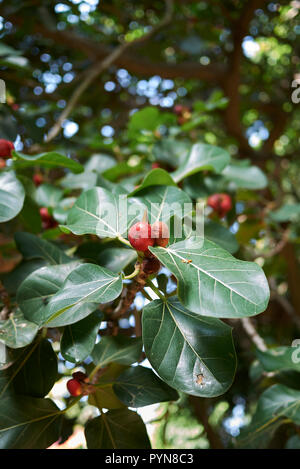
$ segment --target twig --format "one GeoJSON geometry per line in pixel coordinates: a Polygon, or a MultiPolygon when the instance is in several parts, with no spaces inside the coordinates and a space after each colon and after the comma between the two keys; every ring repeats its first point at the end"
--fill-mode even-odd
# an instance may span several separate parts
{"type": "Polygon", "coordinates": [[[126,49],[146,41],[156,33],[160,29],[168,24],[171,20],[173,12],[173,0],[166,0],[166,9],[165,14],[160,23],[143,36],[131,42],[124,43],[120,45],[107,56],[99,63],[97,63],[88,70],[87,71],[83,80],[73,93],[66,107],[54,125],[50,130],[45,140],[46,144],[54,139],[59,133],[62,127],[63,123],[68,117],[78,102],[81,96],[96,78],[122,55],[126,49]]]}
{"type": "Polygon", "coordinates": [[[243,327],[248,336],[257,348],[258,350],[263,351],[263,352],[267,350],[267,348],[266,344],[261,336],[259,335],[250,319],[248,318],[241,318],[240,320],[243,327]]]}

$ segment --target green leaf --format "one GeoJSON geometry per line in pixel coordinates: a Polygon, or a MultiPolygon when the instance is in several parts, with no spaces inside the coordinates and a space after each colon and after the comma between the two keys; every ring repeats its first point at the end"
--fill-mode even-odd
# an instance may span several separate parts
{"type": "Polygon", "coordinates": [[[68,213],[74,204],[77,198],[73,197],[67,197],[60,201],[57,205],[53,210],[53,216],[57,222],[61,224],[66,223],[68,215],[68,213]]]}
{"type": "Polygon", "coordinates": [[[183,305],[192,311],[203,315],[224,318],[252,316],[260,313],[266,309],[269,298],[269,286],[263,271],[256,263],[243,261],[234,258],[231,254],[212,242],[201,238],[193,237],[186,240],[173,244],[166,248],[156,247],[148,248],[176,277],[178,281],[178,296],[183,305]]]}
{"type": "Polygon", "coordinates": [[[169,138],[165,138],[155,143],[153,147],[153,154],[156,161],[162,162],[174,167],[182,165],[186,159],[191,147],[191,143],[169,138]]]}
{"type": "Polygon", "coordinates": [[[272,212],[268,215],[271,220],[280,223],[285,222],[298,221],[300,218],[300,204],[285,204],[277,210],[276,210],[272,212]]]}
{"type": "Polygon", "coordinates": [[[17,178],[14,172],[10,171],[5,171],[0,174],[0,223],[8,221],[14,218],[21,210],[23,206],[25,196],[25,192],[23,186],[17,178]]]}
{"type": "Polygon", "coordinates": [[[85,429],[85,433],[88,449],[147,449],[151,448],[150,442],[146,430],[146,428],[140,416],[135,412],[125,409],[119,409],[117,410],[111,410],[92,420],[88,421],[85,429]]]}
{"type": "Polygon", "coordinates": [[[17,291],[17,301],[26,319],[35,323],[42,327],[47,322],[48,316],[47,305],[51,298],[59,291],[68,275],[78,266],[78,261],[66,264],[43,267],[35,271],[24,280],[17,291]]]}
{"type": "Polygon", "coordinates": [[[68,214],[67,223],[65,227],[76,235],[89,234],[94,234],[103,237],[116,238],[126,234],[129,225],[137,218],[137,214],[127,215],[127,203],[126,196],[119,197],[108,190],[97,187],[82,193],[75,203],[68,214]]]}
{"type": "Polygon", "coordinates": [[[20,219],[22,224],[26,230],[32,233],[40,233],[42,227],[41,218],[39,211],[39,208],[35,201],[30,197],[26,196],[24,202],[23,208],[19,214],[20,219]]]}
{"type": "Polygon", "coordinates": [[[238,446],[244,449],[266,449],[277,428],[288,420],[292,422],[296,425],[300,425],[300,391],[289,388],[285,386],[276,384],[264,391],[259,399],[255,413],[249,426],[242,430],[238,440],[238,446]]]}
{"type": "Polygon", "coordinates": [[[130,120],[128,124],[128,131],[130,136],[134,137],[136,133],[138,133],[141,131],[148,131],[153,132],[160,124],[160,112],[156,107],[152,107],[148,106],[136,112],[130,116],[130,120]]]}
{"type": "Polygon", "coordinates": [[[13,152],[14,167],[19,168],[38,166],[50,169],[60,167],[66,168],[70,170],[75,173],[81,173],[84,169],[82,165],[76,161],[69,158],[56,152],[50,152],[34,155],[26,155],[16,151],[13,152]]]}
{"type": "Polygon", "coordinates": [[[294,347],[282,346],[278,347],[275,347],[265,351],[256,350],[257,357],[262,365],[264,370],[270,372],[274,371],[287,370],[291,370],[300,371],[300,347],[294,347]]]}
{"type": "Polygon", "coordinates": [[[81,320],[74,324],[65,327],[61,340],[61,355],[67,360],[74,363],[80,363],[88,357],[94,348],[98,331],[103,315],[100,311],[96,311],[96,312],[81,320]]]}
{"type": "Polygon", "coordinates": [[[17,310],[9,315],[9,318],[6,320],[0,320],[0,342],[5,343],[8,347],[13,348],[20,348],[24,347],[32,342],[38,330],[38,326],[34,323],[26,320],[20,310],[17,310]]]}
{"type": "Polygon", "coordinates": [[[41,184],[36,190],[35,197],[36,203],[41,207],[55,207],[63,197],[63,191],[57,187],[54,186],[50,184],[41,184]]]}
{"type": "Polygon", "coordinates": [[[224,249],[233,254],[239,249],[239,245],[233,233],[228,229],[219,223],[215,222],[211,220],[206,220],[205,222],[204,229],[205,237],[209,240],[217,244],[224,249]]]}
{"type": "Polygon", "coordinates": [[[112,156],[104,154],[93,154],[84,165],[86,171],[91,172],[95,171],[96,173],[101,174],[107,170],[115,166],[117,162],[116,161],[112,156]]]}
{"type": "Polygon", "coordinates": [[[117,273],[122,271],[130,264],[137,260],[137,255],[136,251],[132,249],[122,248],[108,248],[101,251],[97,257],[97,261],[104,267],[112,271],[117,273]]]}
{"type": "Polygon", "coordinates": [[[232,329],[221,321],[214,318],[202,317],[184,308],[177,299],[169,299],[168,301],[154,300],[144,308],[142,317],[143,331],[143,339],[146,356],[154,369],[163,381],[173,388],[188,394],[204,397],[211,397],[218,396],[226,392],[232,384],[236,368],[236,358],[232,335],[232,329]]]}
{"type": "Polygon", "coordinates": [[[41,259],[34,259],[27,261],[23,260],[16,266],[14,270],[2,276],[1,275],[1,280],[5,288],[9,294],[14,296],[22,282],[33,272],[44,266],[45,266],[45,261],[41,259]]]}
{"type": "Polygon", "coordinates": [[[159,379],[155,373],[151,369],[140,366],[136,366],[124,371],[117,379],[113,387],[114,390],[118,398],[128,407],[141,407],[157,403],[177,400],[179,396],[175,390],[159,379]]]}
{"type": "Polygon", "coordinates": [[[0,449],[44,449],[48,447],[59,438],[61,413],[57,406],[49,399],[44,399],[21,396],[4,396],[0,401],[0,449]]]}
{"type": "Polygon", "coordinates": [[[142,182],[129,196],[130,197],[141,191],[141,190],[151,186],[159,186],[157,185],[166,186],[177,186],[173,179],[172,178],[167,171],[163,170],[164,169],[156,168],[158,169],[154,169],[147,174],[142,182]]]}
{"type": "Polygon", "coordinates": [[[32,234],[25,232],[17,232],[14,236],[16,244],[18,249],[26,260],[37,259],[44,259],[47,263],[55,265],[67,263],[73,261],[70,257],[65,254],[61,249],[54,244],[38,237],[32,234]]]}
{"type": "Polygon", "coordinates": [[[153,186],[142,190],[134,197],[129,199],[136,211],[140,213],[137,218],[141,221],[144,209],[147,208],[149,220],[150,223],[160,220],[165,222],[169,221],[171,217],[175,215],[180,219],[190,214],[193,208],[191,200],[186,193],[176,187],[168,186],[153,186]]]}
{"type": "Polygon", "coordinates": [[[205,170],[212,170],[217,173],[221,173],[225,167],[229,164],[230,160],[230,156],[227,151],[219,147],[207,144],[199,143],[193,145],[190,151],[187,155],[185,160],[178,168],[175,172],[171,173],[172,178],[177,182],[197,172],[205,170]]]}
{"type": "Polygon", "coordinates": [[[56,327],[74,323],[82,319],[97,309],[99,303],[106,303],[113,300],[119,296],[122,290],[122,277],[102,267],[92,264],[83,264],[75,268],[66,279],[62,287],[50,300],[45,309],[45,324],[49,327],[56,327]]]}
{"type": "Polygon", "coordinates": [[[130,365],[138,361],[141,355],[142,349],[142,338],[132,338],[124,336],[104,336],[99,343],[95,346],[91,356],[94,363],[98,368],[103,367],[112,362],[124,365],[130,365]]]}
{"type": "Polygon", "coordinates": [[[65,176],[60,182],[60,184],[63,188],[70,189],[80,189],[87,190],[96,186],[97,184],[97,173],[93,171],[89,171],[85,170],[85,171],[79,174],[74,174],[70,173],[65,176]]]}
{"type": "Polygon", "coordinates": [[[265,175],[260,168],[255,166],[245,167],[238,165],[231,164],[224,169],[222,173],[223,176],[234,185],[235,188],[253,189],[254,190],[262,189],[266,187],[268,183],[267,179],[265,175]]]}
{"type": "Polygon", "coordinates": [[[117,398],[113,388],[115,379],[129,366],[125,365],[121,365],[117,363],[110,363],[102,372],[101,377],[98,383],[97,382],[96,392],[89,395],[88,400],[89,404],[97,407],[101,410],[102,408],[111,409],[118,409],[126,406],[117,398]]]}
{"type": "Polygon", "coordinates": [[[20,364],[21,360],[17,361],[8,371],[12,378],[14,389],[17,394],[27,395],[33,397],[45,397],[50,391],[58,378],[57,357],[53,349],[51,343],[46,339],[44,339],[39,342],[32,345],[29,349],[30,354],[26,361],[20,369],[20,364]]]}

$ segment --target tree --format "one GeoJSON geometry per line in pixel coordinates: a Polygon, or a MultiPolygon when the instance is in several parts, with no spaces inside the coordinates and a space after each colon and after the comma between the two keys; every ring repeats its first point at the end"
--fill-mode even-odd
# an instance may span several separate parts
{"type": "Polygon", "coordinates": [[[296,45],[298,5],[294,2],[273,3],[260,0],[213,2],[122,2],[72,1],[62,2],[50,1],[42,3],[10,1],[1,3],[0,77],[6,82],[6,103],[0,107],[0,217],[1,227],[0,248],[1,295],[0,328],[0,448],[45,448],[69,438],[79,411],[89,404],[94,414],[84,423],[87,448],[150,448],[150,442],[143,419],[134,409],[162,402],[156,444],[167,447],[178,444],[167,432],[173,426],[196,427],[195,447],[299,448],[299,308],[299,200],[297,146],[299,118],[296,72],[299,56],[296,45]],[[54,383],[64,383],[63,407],[59,408],[53,401],[54,383]],[[232,421],[238,411],[239,423],[232,421]]]}

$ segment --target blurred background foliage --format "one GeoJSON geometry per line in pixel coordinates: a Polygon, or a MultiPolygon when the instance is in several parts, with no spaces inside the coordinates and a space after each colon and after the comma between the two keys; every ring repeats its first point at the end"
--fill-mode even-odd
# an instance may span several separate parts
{"type": "MultiPolygon", "coordinates": [[[[268,310],[255,319],[258,331],[269,346],[287,345],[300,336],[299,206],[300,202],[299,159],[300,100],[300,80],[299,1],[228,0],[222,1],[130,1],[78,0],[62,1],[10,0],[0,2],[0,76],[7,85],[7,104],[0,107],[0,137],[15,141],[17,150],[26,153],[55,150],[82,161],[94,154],[108,155],[105,161],[106,178],[116,182],[124,175],[132,181],[145,162],[152,163],[157,159],[172,167],[172,160],[149,150],[152,145],[168,136],[182,140],[182,148],[178,148],[178,157],[183,154],[185,142],[204,142],[227,149],[239,168],[246,168],[249,162],[263,169],[268,178],[268,187],[260,192],[251,192],[240,183],[236,195],[236,210],[231,221],[231,228],[240,244],[239,257],[257,262],[264,268],[270,283],[272,294],[268,310]],[[47,135],[84,80],[121,43],[133,43],[106,69],[94,79],[62,122],[62,131],[48,142],[47,135]],[[156,27],[164,16],[166,5],[172,8],[172,18],[147,40],[137,41],[156,27]],[[119,163],[117,167],[110,165],[112,155],[119,163]]],[[[224,397],[207,400],[184,397],[178,403],[164,404],[150,415],[153,422],[152,441],[156,448],[188,448],[229,447],[249,418],[262,391],[276,381],[300,390],[299,372],[284,371],[270,377],[259,373],[253,345],[241,326],[234,330],[239,361],[236,380],[224,397]]],[[[191,177],[187,188],[196,198],[217,191],[218,177],[204,181],[191,177]]],[[[287,426],[273,437],[275,448],[288,445],[291,428],[287,426]]],[[[2,271],[10,269],[0,257],[2,271]]],[[[65,180],[65,187],[72,187],[72,178],[65,180]]],[[[90,181],[82,179],[81,187],[87,187],[90,181]]]]}

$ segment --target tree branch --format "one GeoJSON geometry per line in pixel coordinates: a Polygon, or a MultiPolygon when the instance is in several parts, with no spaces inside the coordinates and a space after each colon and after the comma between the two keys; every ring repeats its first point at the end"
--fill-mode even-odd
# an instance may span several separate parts
{"type": "Polygon", "coordinates": [[[148,40],[159,30],[168,24],[171,20],[173,12],[173,0],[166,0],[166,10],[163,18],[159,24],[143,36],[131,42],[123,43],[116,48],[99,63],[97,63],[87,70],[85,78],[75,90],[72,95],[66,107],[59,117],[57,121],[50,130],[45,140],[47,144],[54,139],[59,133],[62,127],[63,122],[67,119],[78,102],[81,96],[98,76],[111,65],[125,52],[125,50],[133,46],[138,45],[148,40]]]}

